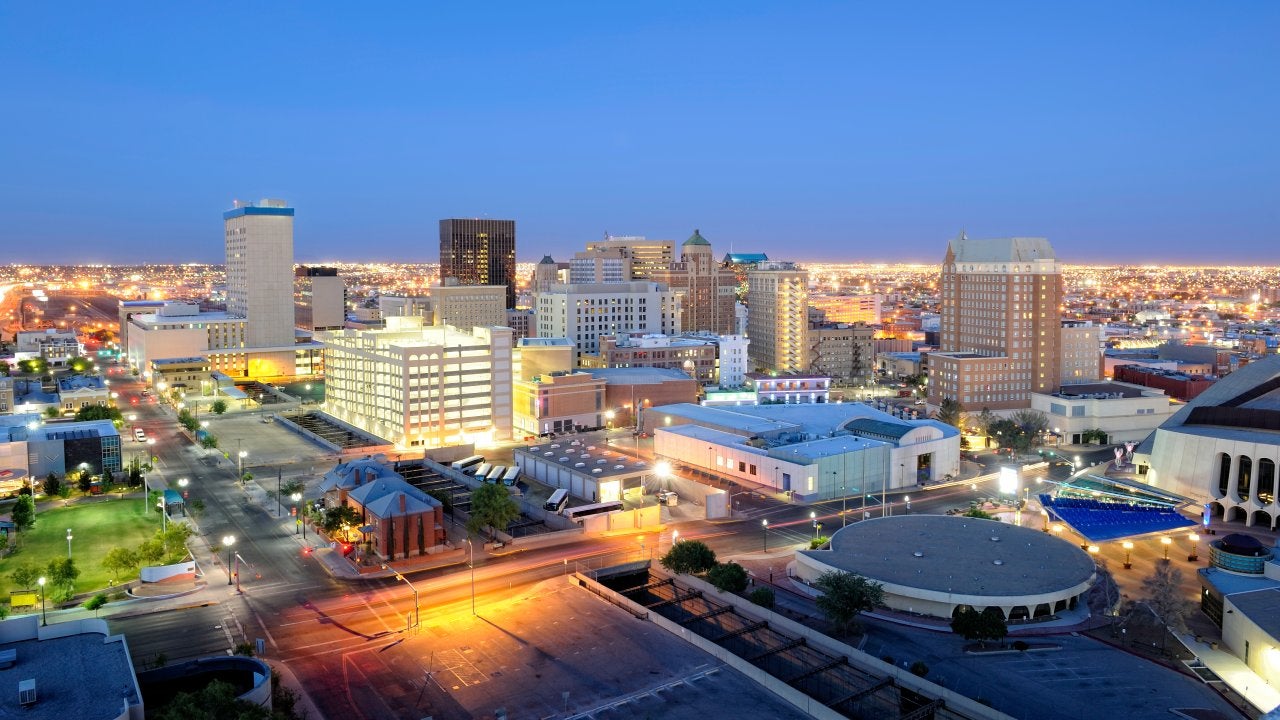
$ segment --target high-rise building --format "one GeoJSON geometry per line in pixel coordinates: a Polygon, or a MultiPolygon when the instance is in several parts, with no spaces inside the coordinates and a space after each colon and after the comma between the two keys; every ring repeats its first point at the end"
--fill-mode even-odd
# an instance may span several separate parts
{"type": "Polygon", "coordinates": [[[478,219],[440,219],[440,279],[455,277],[461,285],[506,285],[506,308],[516,307],[515,249],[516,241],[515,221],[509,220],[478,219]]]}
{"type": "Polygon", "coordinates": [[[655,272],[666,269],[675,259],[675,242],[671,240],[651,240],[642,236],[612,236],[606,235],[603,241],[589,242],[586,247],[587,254],[599,251],[622,250],[631,260],[631,280],[649,280],[655,272]]]}
{"type": "Polygon", "coordinates": [[[290,348],[294,345],[293,258],[293,226],[294,210],[281,200],[265,199],[257,203],[236,200],[233,209],[224,213],[226,262],[227,314],[246,319],[244,346],[249,349],[290,348]]]}
{"type": "Polygon", "coordinates": [[[633,280],[633,260],[627,248],[621,247],[597,248],[592,250],[576,253],[569,263],[569,284],[614,283],[629,282],[633,280]]]}
{"type": "Polygon", "coordinates": [[[1090,321],[1062,321],[1061,338],[1061,385],[1099,382],[1102,378],[1103,336],[1103,327],[1090,321]]]}
{"type": "Polygon", "coordinates": [[[1061,331],[1060,308],[1064,291],[1061,270],[1051,244],[1044,238],[971,239],[963,234],[949,243],[941,273],[940,352],[929,353],[929,405],[938,406],[945,397],[958,401],[964,409],[1010,410],[1030,407],[1030,394],[1055,392],[1061,384],[1061,331]]]}
{"type": "Polygon", "coordinates": [[[682,320],[681,325],[684,332],[705,332],[717,334],[733,334],[736,329],[734,307],[737,284],[733,271],[720,265],[714,258],[711,245],[695,228],[694,234],[682,244],[680,261],[653,273],[651,279],[664,284],[681,296],[682,320]]]}
{"type": "Polygon", "coordinates": [[[550,255],[546,255],[534,268],[531,288],[534,294],[547,291],[552,285],[569,282],[568,278],[565,273],[569,270],[569,263],[557,263],[550,255]]]}
{"type": "Polygon", "coordinates": [[[750,340],[750,358],[754,368],[787,373],[808,372],[810,353],[808,338],[808,272],[791,262],[762,261],[747,272],[748,296],[748,336],[750,340]]]}
{"type": "Polygon", "coordinates": [[[864,385],[873,383],[875,363],[873,346],[874,330],[863,323],[821,323],[810,327],[811,358],[810,371],[829,377],[836,382],[864,385]]]}
{"type": "MultiPolygon", "coordinates": [[[[865,323],[869,325],[880,325],[882,321],[882,307],[885,297],[880,294],[857,295],[843,294],[810,294],[809,305],[820,317],[817,322],[844,323],[865,323]]],[[[811,311],[811,319],[815,313],[811,311]]]]}
{"type": "Polygon", "coordinates": [[[511,439],[512,424],[512,349],[511,330],[499,327],[479,327],[464,331],[448,326],[427,327],[420,316],[392,316],[384,330],[348,330],[321,332],[317,336],[326,346],[326,394],[323,410],[332,416],[404,448],[431,447],[511,439]]]}
{"type": "Polygon", "coordinates": [[[310,332],[321,330],[341,329],[345,326],[346,297],[345,280],[339,276],[336,268],[303,266],[296,269],[296,302],[295,315],[297,327],[310,332]]]}
{"type": "Polygon", "coordinates": [[[623,333],[672,335],[680,332],[679,297],[664,286],[654,282],[635,281],[624,283],[556,285],[538,295],[535,315],[538,338],[568,338],[573,341],[579,354],[598,354],[600,347],[600,338],[623,333]]]}

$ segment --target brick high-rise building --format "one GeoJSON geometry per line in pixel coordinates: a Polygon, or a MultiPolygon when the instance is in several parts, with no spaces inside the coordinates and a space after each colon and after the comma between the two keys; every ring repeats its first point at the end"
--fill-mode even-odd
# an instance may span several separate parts
{"type": "Polygon", "coordinates": [[[695,229],[694,234],[682,244],[680,262],[672,263],[667,269],[653,272],[651,279],[665,285],[682,296],[682,329],[686,332],[706,332],[722,335],[733,334],[736,328],[734,308],[737,281],[733,271],[722,266],[714,257],[710,243],[695,229]]]}
{"type": "Polygon", "coordinates": [[[675,244],[673,240],[651,239],[641,236],[612,236],[606,235],[603,241],[589,242],[586,246],[586,253],[604,252],[609,253],[620,251],[631,260],[630,269],[631,276],[627,279],[634,281],[650,279],[653,273],[667,268],[675,259],[675,244]]]}
{"type": "Polygon", "coordinates": [[[958,401],[965,410],[1010,410],[1030,407],[1030,393],[1056,392],[1061,382],[1060,311],[1063,293],[1061,270],[1051,244],[1043,238],[968,239],[963,233],[949,243],[941,274],[940,351],[929,354],[929,404],[936,407],[947,397],[958,401]]]}
{"type": "Polygon", "coordinates": [[[440,223],[440,276],[442,281],[449,277],[457,278],[460,285],[506,285],[506,307],[512,308],[516,306],[515,249],[516,239],[515,222],[511,220],[477,219],[442,219],[440,223]]]}

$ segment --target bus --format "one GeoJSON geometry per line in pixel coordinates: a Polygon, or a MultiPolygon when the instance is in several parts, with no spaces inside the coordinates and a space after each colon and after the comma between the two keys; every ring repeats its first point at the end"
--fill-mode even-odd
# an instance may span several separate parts
{"type": "Polygon", "coordinates": [[[495,465],[484,478],[484,482],[489,483],[500,483],[503,476],[507,470],[506,466],[495,465]]]}
{"type": "Polygon", "coordinates": [[[563,512],[564,516],[573,521],[577,521],[587,516],[615,512],[623,509],[623,503],[620,501],[611,501],[570,508],[566,508],[563,512]]]}
{"type": "Polygon", "coordinates": [[[506,470],[501,479],[503,484],[509,487],[514,486],[520,475],[519,467],[513,466],[506,470]]]}
{"type": "Polygon", "coordinates": [[[563,510],[568,500],[568,493],[567,489],[562,488],[554,491],[544,505],[545,510],[558,513],[563,510]]]}
{"type": "Polygon", "coordinates": [[[465,471],[470,468],[483,462],[485,457],[478,455],[474,455],[454,462],[450,466],[456,470],[465,471]]]}
{"type": "Polygon", "coordinates": [[[479,480],[484,481],[488,474],[493,468],[492,464],[486,462],[478,465],[470,469],[475,471],[473,472],[474,477],[479,480]]]}

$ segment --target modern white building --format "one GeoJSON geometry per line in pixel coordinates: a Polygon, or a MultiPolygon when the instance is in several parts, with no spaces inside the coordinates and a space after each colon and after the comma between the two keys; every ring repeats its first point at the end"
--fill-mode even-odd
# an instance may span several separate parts
{"type": "Polygon", "coordinates": [[[646,281],[633,281],[620,283],[578,284],[553,285],[547,292],[538,294],[536,300],[537,336],[542,337],[566,337],[573,341],[579,354],[597,354],[600,349],[599,338],[622,333],[674,335],[680,333],[680,310],[677,294],[660,284],[646,281]]]}
{"type": "Polygon", "coordinates": [[[644,429],[654,434],[654,455],[793,496],[798,501],[809,502],[846,497],[853,508],[866,496],[940,479],[959,473],[959,433],[955,428],[933,420],[905,421],[861,403],[711,407],[684,403],[654,407],[644,412],[644,429]]]}
{"type": "Polygon", "coordinates": [[[386,317],[386,330],[346,330],[317,333],[326,351],[326,395],[322,410],[336,418],[404,448],[441,446],[509,440],[512,435],[512,337],[508,327],[474,328],[468,331],[448,326],[426,326],[421,317],[386,317]]]}
{"type": "Polygon", "coordinates": [[[1108,435],[1105,443],[1141,442],[1174,413],[1176,406],[1162,390],[1120,382],[1065,385],[1056,393],[1031,393],[1031,408],[1044,414],[1048,421],[1050,430],[1066,444],[1081,444],[1083,433],[1090,430],[1100,430],[1108,435]]]}
{"type": "Polygon", "coordinates": [[[73,357],[83,355],[84,350],[74,331],[68,330],[45,329],[34,331],[24,331],[16,333],[15,360],[38,358],[44,359],[51,367],[62,367],[73,357]]]}
{"type": "Polygon", "coordinates": [[[224,213],[226,265],[227,315],[246,319],[243,347],[249,352],[244,371],[251,377],[296,375],[297,371],[294,300],[293,231],[294,210],[282,200],[265,199],[257,203],[236,200],[233,209],[224,213]]]}
{"type": "Polygon", "coordinates": [[[243,376],[246,320],[224,312],[203,312],[195,305],[180,303],[167,303],[154,313],[132,315],[128,321],[128,344],[126,350],[129,363],[147,379],[154,360],[208,355],[212,369],[233,376],[243,376]]]}
{"type": "Polygon", "coordinates": [[[718,380],[721,388],[739,387],[744,385],[749,363],[749,350],[750,340],[742,335],[718,335],[717,342],[719,349],[718,359],[719,367],[718,380]]]}
{"type": "Polygon", "coordinates": [[[748,336],[751,340],[750,357],[754,369],[784,372],[804,372],[809,369],[810,359],[808,311],[808,272],[790,262],[765,261],[747,272],[748,336]]]}
{"type": "Polygon", "coordinates": [[[1251,363],[1215,383],[1174,414],[1135,449],[1135,463],[1147,467],[1147,481],[1160,488],[1206,503],[1215,515],[1222,515],[1227,521],[1242,520],[1248,525],[1262,525],[1274,530],[1280,517],[1280,505],[1277,501],[1277,466],[1280,462],[1280,357],[1274,356],[1251,363]]]}

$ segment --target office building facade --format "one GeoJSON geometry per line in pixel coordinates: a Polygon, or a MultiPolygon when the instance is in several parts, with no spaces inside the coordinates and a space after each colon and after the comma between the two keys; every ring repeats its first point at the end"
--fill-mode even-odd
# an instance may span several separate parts
{"type": "Polygon", "coordinates": [[[652,277],[654,281],[665,284],[672,290],[681,295],[682,318],[681,327],[686,332],[705,332],[717,334],[733,334],[736,327],[735,307],[737,282],[733,272],[716,261],[710,243],[695,229],[693,235],[682,244],[680,262],[672,263],[667,269],[656,271],[652,277]]]}
{"type": "Polygon", "coordinates": [[[296,327],[309,332],[340,329],[345,326],[346,298],[345,280],[339,276],[336,268],[316,267],[304,267],[297,268],[295,288],[296,298],[295,317],[296,327]]]}
{"type": "Polygon", "coordinates": [[[460,285],[501,285],[506,287],[505,307],[516,307],[515,253],[516,243],[515,220],[459,219],[440,219],[440,279],[455,277],[460,285]]]}
{"type": "Polygon", "coordinates": [[[606,235],[604,240],[587,243],[586,253],[604,252],[609,253],[620,251],[631,261],[630,281],[651,280],[654,273],[667,269],[675,259],[675,240],[648,239],[642,236],[612,236],[606,235]]]}
{"type": "Polygon", "coordinates": [[[294,210],[281,200],[265,199],[256,204],[237,200],[232,210],[224,212],[226,262],[227,312],[230,316],[245,318],[245,347],[252,349],[286,347],[294,345],[293,282],[293,226],[294,210]]]}
{"type": "Polygon", "coordinates": [[[626,283],[574,284],[552,286],[550,290],[537,296],[536,319],[538,337],[568,338],[575,344],[578,354],[599,354],[601,338],[624,333],[673,335],[680,332],[680,312],[678,296],[664,286],[653,282],[635,281],[626,283]]]}
{"type": "Polygon", "coordinates": [[[754,369],[775,370],[782,372],[806,372],[809,367],[808,316],[808,272],[791,262],[763,261],[747,272],[748,294],[748,336],[751,340],[750,356],[754,369]]]}

